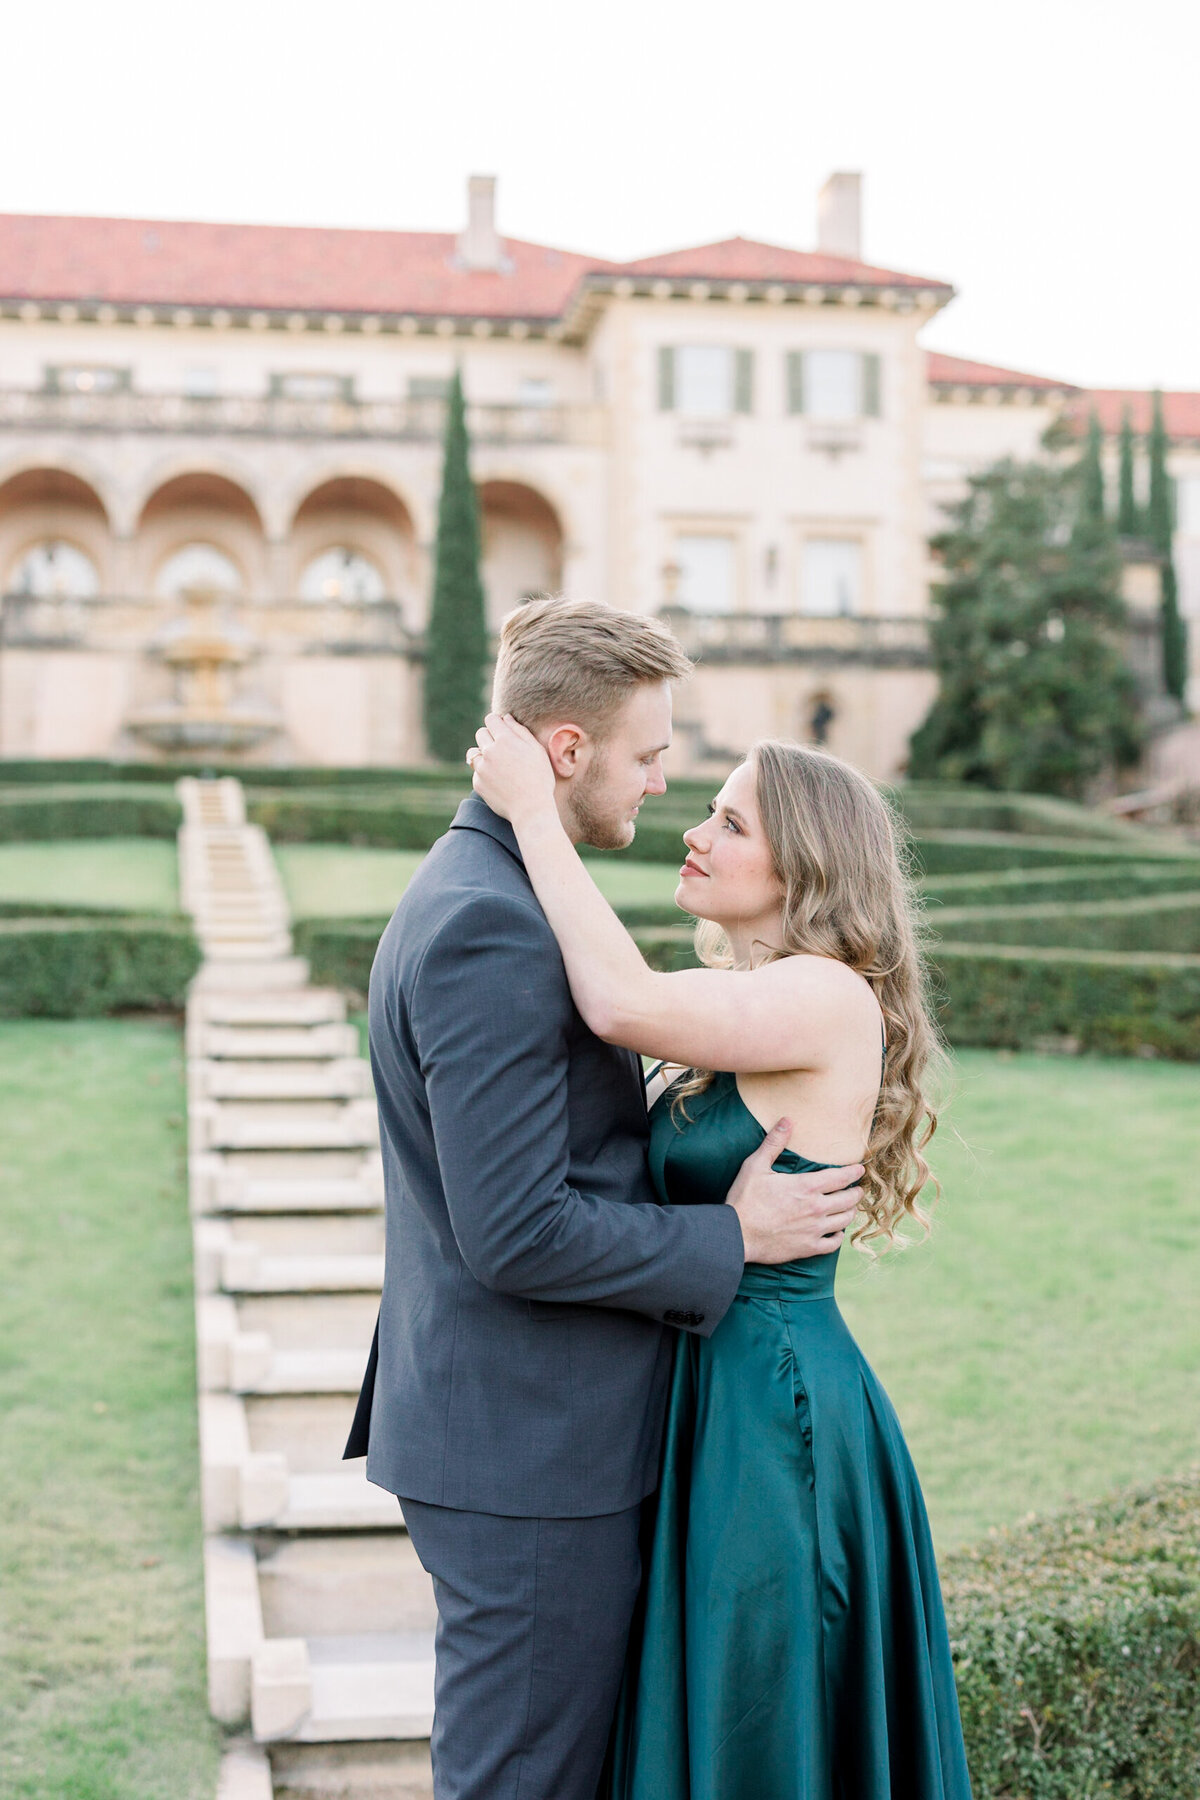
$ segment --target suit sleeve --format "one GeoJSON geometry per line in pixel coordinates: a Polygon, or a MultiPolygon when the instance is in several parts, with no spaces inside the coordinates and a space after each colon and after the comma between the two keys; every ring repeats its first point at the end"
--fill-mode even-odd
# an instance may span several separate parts
{"type": "Polygon", "coordinates": [[[516,899],[488,894],[466,901],[443,923],[426,951],[412,989],[410,1018],[425,1084],[442,1181],[456,1241],[471,1273],[487,1288],[515,1296],[631,1310],[709,1335],[732,1301],[743,1269],[742,1227],[729,1206],[678,1207],[616,1202],[582,1193],[568,1182],[567,1034],[573,1015],[562,959],[540,912],[516,899]]]}

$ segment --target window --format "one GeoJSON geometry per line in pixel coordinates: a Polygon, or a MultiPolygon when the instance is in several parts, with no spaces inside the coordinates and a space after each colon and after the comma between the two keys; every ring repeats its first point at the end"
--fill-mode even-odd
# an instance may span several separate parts
{"type": "Polygon", "coordinates": [[[720,613],[734,611],[736,595],[735,540],[727,535],[682,535],[675,540],[674,554],[679,573],[676,597],[678,604],[693,612],[720,613]]]}
{"type": "Polygon", "coordinates": [[[313,402],[353,399],[353,377],[323,372],[294,371],[275,375],[270,378],[270,396],[313,402]]]}
{"type": "Polygon", "coordinates": [[[131,373],[130,369],[99,365],[48,366],[44,371],[46,389],[51,392],[70,393],[105,394],[128,391],[131,384],[131,373]]]}
{"type": "Polygon", "coordinates": [[[300,595],[305,601],[375,602],[385,597],[385,581],[377,565],[360,553],[339,545],[324,552],[308,564],[301,577],[300,595]]]}
{"type": "Polygon", "coordinates": [[[156,582],[156,592],[163,597],[176,598],[191,589],[229,595],[240,593],[242,584],[238,569],[231,559],[214,545],[202,542],[193,542],[183,547],[168,558],[159,571],[156,582]]]}
{"type": "Polygon", "coordinates": [[[726,416],[734,412],[751,412],[753,399],[753,356],[751,351],[714,344],[659,348],[659,410],[674,410],[685,416],[710,418],[726,416]]]}
{"type": "Polygon", "coordinates": [[[549,379],[527,377],[521,379],[518,385],[518,405],[525,407],[545,407],[553,403],[553,385],[549,379]]]}
{"type": "Polygon", "coordinates": [[[810,538],[803,545],[801,569],[800,609],[804,614],[820,616],[846,616],[860,612],[862,597],[862,546],[859,541],[828,538],[810,538]]]}
{"type": "Polygon", "coordinates": [[[73,545],[59,540],[47,540],[28,548],[16,564],[11,581],[11,591],[23,595],[60,598],[88,597],[97,593],[99,586],[96,568],[89,557],[73,545]]]}
{"type": "Polygon", "coordinates": [[[445,400],[449,394],[451,379],[445,376],[409,376],[407,386],[408,398],[414,400],[445,400]]]}
{"type": "Polygon", "coordinates": [[[789,352],[787,362],[788,411],[795,414],[803,413],[821,420],[856,419],[863,416],[880,416],[880,378],[881,360],[878,354],[839,349],[818,349],[789,352]]]}
{"type": "Polygon", "coordinates": [[[218,390],[218,381],[217,372],[214,368],[197,366],[185,369],[183,380],[184,393],[187,397],[203,399],[216,397],[218,390]]]}
{"type": "Polygon", "coordinates": [[[1200,476],[1187,476],[1179,479],[1177,483],[1177,528],[1181,534],[1200,538],[1200,476]]]}

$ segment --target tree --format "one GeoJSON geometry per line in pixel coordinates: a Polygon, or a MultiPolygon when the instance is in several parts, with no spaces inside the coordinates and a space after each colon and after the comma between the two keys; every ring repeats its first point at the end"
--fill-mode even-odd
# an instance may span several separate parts
{"type": "Polygon", "coordinates": [[[1135,538],[1142,536],[1142,519],[1135,492],[1135,446],[1130,413],[1128,407],[1123,410],[1119,441],[1119,462],[1117,528],[1120,537],[1135,538]]]}
{"type": "Polygon", "coordinates": [[[1186,693],[1188,670],[1187,630],[1179,610],[1177,584],[1173,561],[1173,511],[1170,479],[1167,468],[1168,438],[1166,433],[1161,390],[1155,390],[1152,397],[1152,423],[1148,441],[1149,463],[1149,485],[1146,534],[1161,558],[1160,614],[1162,635],[1162,662],[1164,686],[1174,698],[1182,700],[1186,693]]]}
{"type": "Polygon", "coordinates": [[[910,773],[913,777],[964,780],[999,789],[1081,796],[1096,778],[1136,756],[1140,736],[1133,677],[1125,661],[1121,637],[1126,613],[1120,590],[1121,567],[1111,526],[1084,504],[1086,460],[1071,467],[1004,461],[972,478],[968,496],[950,511],[951,527],[933,542],[945,572],[936,592],[932,639],[940,692],[911,742],[910,773]]]}
{"type": "Polygon", "coordinates": [[[1090,413],[1083,457],[1080,466],[1080,518],[1103,523],[1106,517],[1105,488],[1103,465],[1103,437],[1098,417],[1094,410],[1090,413]]]}
{"type": "Polygon", "coordinates": [[[479,571],[480,540],[477,498],[469,467],[469,445],[460,372],[455,372],[448,395],[442,484],[437,525],[434,584],[427,637],[424,700],[425,727],[430,753],[440,761],[459,762],[472,742],[484,711],[484,677],[488,651],[485,602],[479,571]]]}

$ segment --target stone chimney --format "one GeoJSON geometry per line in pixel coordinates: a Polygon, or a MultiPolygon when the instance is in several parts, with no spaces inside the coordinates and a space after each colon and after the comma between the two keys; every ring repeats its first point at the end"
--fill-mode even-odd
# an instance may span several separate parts
{"type": "Polygon", "coordinates": [[[466,227],[457,240],[457,260],[460,266],[470,270],[501,270],[507,266],[495,226],[495,200],[496,180],[495,176],[471,175],[468,181],[468,219],[466,227]]]}
{"type": "Polygon", "coordinates": [[[818,196],[818,249],[825,253],[857,260],[862,260],[861,203],[862,177],[860,172],[835,172],[828,177],[818,196]]]}

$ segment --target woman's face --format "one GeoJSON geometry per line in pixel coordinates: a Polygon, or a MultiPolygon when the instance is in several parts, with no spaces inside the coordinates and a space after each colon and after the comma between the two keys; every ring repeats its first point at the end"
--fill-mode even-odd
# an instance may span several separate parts
{"type": "Polygon", "coordinates": [[[783,899],[783,887],[777,877],[756,802],[754,769],[745,762],[733,771],[718,794],[705,821],[683,834],[689,855],[682,867],[674,901],[685,911],[724,926],[777,924],[783,899]]]}

